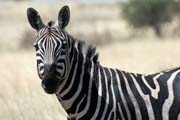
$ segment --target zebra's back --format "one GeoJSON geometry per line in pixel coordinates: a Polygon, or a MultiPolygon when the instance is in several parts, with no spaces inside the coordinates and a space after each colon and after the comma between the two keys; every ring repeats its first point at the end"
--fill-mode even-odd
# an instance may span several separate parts
{"type": "Polygon", "coordinates": [[[160,72],[158,73],[147,75],[130,73],[123,71],[118,70],[104,67],[100,67],[99,70],[97,86],[98,90],[98,95],[103,97],[98,97],[97,102],[96,112],[99,112],[97,119],[118,119],[127,120],[131,119],[136,120],[149,120],[147,119],[154,120],[177,120],[180,112],[180,68],[177,68],[160,72]]]}

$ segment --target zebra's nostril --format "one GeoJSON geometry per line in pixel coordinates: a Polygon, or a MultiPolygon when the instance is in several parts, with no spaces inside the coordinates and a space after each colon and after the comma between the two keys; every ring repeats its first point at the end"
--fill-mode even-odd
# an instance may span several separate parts
{"type": "Polygon", "coordinates": [[[45,71],[50,71],[51,66],[47,64],[45,64],[44,69],[45,67],[45,71]]]}
{"type": "Polygon", "coordinates": [[[45,66],[44,66],[46,71],[49,72],[53,72],[55,69],[55,64],[45,64],[45,66]]]}

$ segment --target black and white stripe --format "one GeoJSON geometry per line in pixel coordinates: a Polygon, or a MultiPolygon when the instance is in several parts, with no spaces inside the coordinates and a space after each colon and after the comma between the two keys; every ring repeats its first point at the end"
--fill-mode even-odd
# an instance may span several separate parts
{"type": "Polygon", "coordinates": [[[64,71],[68,68],[65,68],[70,66],[66,65],[66,50],[65,52],[66,42],[62,40],[66,38],[59,33],[59,28],[57,27],[53,27],[47,26],[39,31],[38,36],[34,45],[35,45],[36,49],[37,63],[39,74],[42,78],[44,75],[44,65],[48,64],[50,65],[54,63],[55,64],[56,64],[56,73],[59,78],[65,75],[66,71],[64,71]]]}
{"type": "MultiPolygon", "coordinates": [[[[94,47],[90,46],[87,47],[83,42],[76,40],[64,31],[63,22],[59,22],[63,25],[56,25],[51,22],[48,26],[40,27],[44,24],[36,25],[35,23],[31,26],[34,27],[39,28],[35,46],[36,47],[38,72],[41,79],[47,82],[47,84],[44,83],[44,89],[47,87],[51,91],[48,93],[55,93],[60,102],[68,114],[68,119],[83,120],[180,120],[180,68],[176,68],[171,70],[168,70],[153,74],[148,75],[131,73],[115,69],[104,67],[99,64],[97,55],[94,47]],[[52,72],[46,72],[47,70],[46,65],[51,65],[53,64],[56,69],[52,72]],[[48,84],[53,84],[49,88],[48,84]]],[[[59,12],[65,14],[69,13],[67,6],[64,9],[59,12]]],[[[35,14],[31,9],[31,14],[35,14]]],[[[62,18],[59,20],[63,20],[66,18],[62,18]]]]}

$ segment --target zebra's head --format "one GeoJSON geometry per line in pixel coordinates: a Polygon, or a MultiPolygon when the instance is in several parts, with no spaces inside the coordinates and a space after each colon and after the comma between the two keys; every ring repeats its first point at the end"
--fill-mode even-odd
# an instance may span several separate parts
{"type": "Polygon", "coordinates": [[[34,28],[37,32],[37,36],[34,45],[36,50],[37,62],[37,69],[40,79],[42,79],[42,86],[46,93],[52,94],[56,92],[61,81],[66,78],[67,72],[68,63],[67,56],[68,52],[67,48],[68,44],[66,32],[65,33],[64,29],[67,25],[69,21],[70,15],[69,6],[65,6],[60,9],[58,16],[58,20],[57,23],[51,21],[46,25],[42,22],[41,18],[36,10],[32,8],[28,8],[27,10],[27,14],[28,20],[32,28],[34,28]]]}

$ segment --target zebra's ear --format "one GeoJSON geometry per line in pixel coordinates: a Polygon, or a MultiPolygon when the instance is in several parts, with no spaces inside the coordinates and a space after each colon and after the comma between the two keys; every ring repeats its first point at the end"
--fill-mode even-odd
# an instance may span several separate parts
{"type": "Polygon", "coordinates": [[[64,8],[63,6],[59,12],[58,16],[58,20],[59,28],[60,26],[63,30],[68,24],[70,19],[70,11],[68,6],[64,6],[64,8]]]}
{"type": "Polygon", "coordinates": [[[32,8],[28,8],[27,11],[27,17],[29,22],[32,27],[33,28],[37,30],[38,31],[45,26],[41,19],[41,18],[36,10],[32,8]]]}

